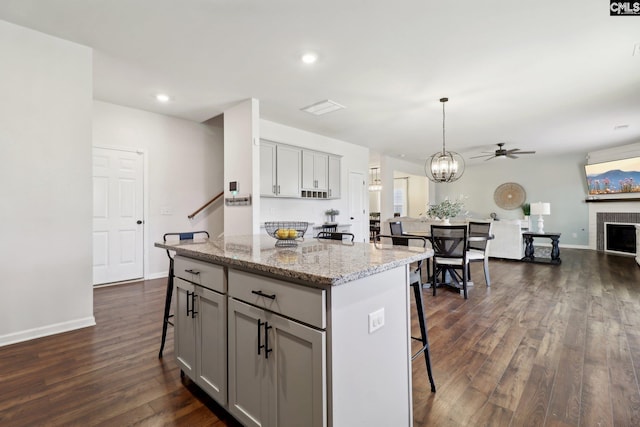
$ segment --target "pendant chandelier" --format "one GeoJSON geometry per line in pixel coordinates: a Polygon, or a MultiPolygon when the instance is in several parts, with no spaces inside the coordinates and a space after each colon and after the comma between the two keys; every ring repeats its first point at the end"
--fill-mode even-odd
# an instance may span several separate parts
{"type": "Polygon", "coordinates": [[[440,98],[443,109],[443,138],[442,151],[434,154],[425,162],[425,173],[428,179],[436,183],[446,183],[453,182],[459,179],[463,174],[465,166],[464,160],[460,154],[446,150],[445,143],[445,104],[449,98],[440,98]]]}
{"type": "Polygon", "coordinates": [[[378,177],[378,174],[379,168],[371,168],[370,171],[370,180],[369,191],[381,191],[382,189],[381,181],[378,177]],[[375,174],[375,179],[374,176],[374,172],[375,174]]]}

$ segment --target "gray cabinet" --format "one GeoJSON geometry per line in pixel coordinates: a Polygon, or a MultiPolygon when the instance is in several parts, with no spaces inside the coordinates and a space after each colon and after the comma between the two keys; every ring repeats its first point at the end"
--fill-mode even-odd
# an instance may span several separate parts
{"type": "Polygon", "coordinates": [[[337,156],[330,155],[328,158],[328,198],[335,199],[339,199],[341,195],[340,187],[341,183],[341,158],[337,156]]]}
{"type": "Polygon", "coordinates": [[[302,151],[302,190],[319,191],[328,191],[328,186],[327,176],[328,174],[328,154],[305,150],[302,151]]]}
{"type": "Polygon", "coordinates": [[[301,150],[301,149],[285,145],[277,144],[267,141],[261,139],[260,154],[260,191],[262,196],[273,197],[300,197],[301,150]]]}
{"type": "Polygon", "coordinates": [[[320,325],[324,323],[325,297],[324,291],[299,287],[283,282],[246,273],[230,271],[229,276],[229,387],[229,411],[245,426],[306,426],[319,427],[327,425],[326,401],[326,330],[308,326],[296,320],[298,314],[307,320],[320,325]],[[243,301],[239,298],[245,298],[251,301],[243,301]]]}
{"type": "Polygon", "coordinates": [[[225,293],[226,289],[226,278],[223,267],[181,257],[176,257],[174,285],[174,323],[175,327],[174,350],[177,363],[183,373],[189,377],[220,404],[225,405],[227,401],[227,301],[225,293]]]}

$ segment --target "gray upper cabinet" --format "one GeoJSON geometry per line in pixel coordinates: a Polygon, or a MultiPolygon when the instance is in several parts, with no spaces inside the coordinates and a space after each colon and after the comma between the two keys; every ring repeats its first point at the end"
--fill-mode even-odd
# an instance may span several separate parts
{"type": "Polygon", "coordinates": [[[300,197],[301,149],[295,147],[273,143],[265,140],[261,140],[260,153],[260,191],[262,196],[275,197],[300,197]]]}
{"type": "Polygon", "coordinates": [[[327,177],[328,173],[328,155],[323,153],[313,152],[314,151],[303,150],[302,159],[302,190],[322,191],[326,191],[328,187],[327,177]]]}
{"type": "Polygon", "coordinates": [[[341,167],[341,156],[304,149],[297,147],[273,142],[261,139],[260,150],[260,194],[264,197],[280,197],[326,199],[337,199],[341,197],[340,185],[341,167]]]}
{"type": "Polygon", "coordinates": [[[328,159],[328,198],[333,199],[339,199],[341,196],[341,179],[340,181],[341,173],[341,158],[337,156],[330,155],[328,159]]]}

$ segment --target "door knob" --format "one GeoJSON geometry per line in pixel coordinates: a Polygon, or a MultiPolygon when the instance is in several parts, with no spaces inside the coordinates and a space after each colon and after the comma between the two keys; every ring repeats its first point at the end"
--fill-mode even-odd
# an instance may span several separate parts
{"type": "Polygon", "coordinates": [[[351,220],[354,220],[354,217],[350,217],[351,220]]]}
{"type": "Polygon", "coordinates": [[[139,225],[143,223],[143,221],[141,220],[137,220],[136,223],[137,224],[139,225]]]}

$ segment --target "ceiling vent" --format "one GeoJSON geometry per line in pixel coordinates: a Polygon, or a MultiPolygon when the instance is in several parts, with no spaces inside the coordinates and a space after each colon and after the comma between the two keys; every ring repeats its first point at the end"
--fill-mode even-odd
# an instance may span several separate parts
{"type": "Polygon", "coordinates": [[[337,110],[344,109],[345,107],[333,101],[329,100],[324,100],[300,109],[306,112],[317,116],[326,114],[337,110]]]}

